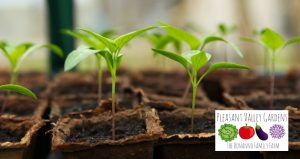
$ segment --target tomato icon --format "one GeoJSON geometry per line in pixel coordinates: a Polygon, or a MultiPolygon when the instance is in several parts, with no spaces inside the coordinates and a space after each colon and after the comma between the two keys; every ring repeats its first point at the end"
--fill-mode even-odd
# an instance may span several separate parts
{"type": "Polygon", "coordinates": [[[246,125],[241,127],[239,130],[239,136],[243,139],[247,140],[253,137],[255,133],[255,131],[253,127],[249,126],[246,124],[246,125]]]}

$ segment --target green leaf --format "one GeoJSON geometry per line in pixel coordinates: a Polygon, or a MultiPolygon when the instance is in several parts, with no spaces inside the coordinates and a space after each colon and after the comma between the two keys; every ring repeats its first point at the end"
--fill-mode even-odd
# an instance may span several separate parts
{"type": "Polygon", "coordinates": [[[290,39],[284,44],[284,48],[292,44],[300,42],[300,36],[296,37],[295,37],[291,39],[290,39]]]}
{"type": "Polygon", "coordinates": [[[224,42],[230,46],[240,57],[243,57],[243,55],[238,47],[234,44],[228,41],[221,37],[215,36],[208,36],[204,38],[203,43],[200,49],[201,50],[203,50],[206,45],[212,42],[220,41],[224,42]]]}
{"type": "Polygon", "coordinates": [[[72,69],[77,65],[83,60],[89,56],[93,54],[95,54],[99,52],[99,50],[94,50],[84,47],[79,47],[79,48],[71,52],[67,57],[65,61],[64,68],[65,71],[68,71],[72,69]]]}
{"type": "Polygon", "coordinates": [[[156,49],[164,49],[169,43],[173,41],[173,38],[168,35],[165,35],[161,37],[155,46],[156,49]]]}
{"type": "Polygon", "coordinates": [[[117,33],[117,31],[113,29],[107,29],[109,30],[105,30],[101,32],[100,31],[100,35],[101,35],[108,38],[113,38],[117,33]]]}
{"type": "Polygon", "coordinates": [[[192,59],[191,61],[192,57],[193,56],[200,53],[202,51],[198,50],[192,50],[182,53],[182,55],[181,56],[188,61],[189,64],[192,64],[192,59]]]}
{"type": "Polygon", "coordinates": [[[117,69],[120,65],[123,55],[121,54],[119,54],[116,58],[116,67],[117,69]]]}
{"type": "Polygon", "coordinates": [[[245,69],[249,69],[247,66],[233,63],[222,62],[218,62],[220,63],[217,63],[210,65],[208,69],[205,73],[205,75],[206,75],[219,69],[224,68],[230,68],[245,69]]]}
{"type": "Polygon", "coordinates": [[[8,45],[6,42],[2,41],[0,41],[0,49],[3,51],[1,51],[5,57],[9,60],[10,63],[13,63],[10,57],[9,53],[7,49],[7,45],[8,45]]]}
{"type": "Polygon", "coordinates": [[[64,55],[62,51],[58,46],[51,44],[42,44],[38,45],[32,45],[23,53],[22,54],[20,58],[19,56],[17,60],[16,58],[16,64],[15,71],[18,70],[22,62],[31,54],[38,49],[43,48],[43,47],[51,49],[57,56],[61,57],[65,56],[64,55]]]}
{"type": "Polygon", "coordinates": [[[188,67],[189,62],[183,57],[175,53],[170,52],[162,50],[156,49],[151,49],[155,52],[157,52],[157,53],[169,58],[179,63],[184,66],[185,69],[189,68],[188,67]]]}
{"type": "Polygon", "coordinates": [[[284,45],[285,41],[284,40],[279,34],[268,28],[267,28],[263,30],[261,34],[261,40],[264,45],[269,48],[273,50],[274,51],[275,51],[284,45]]]}
{"type": "Polygon", "coordinates": [[[246,42],[252,43],[260,45],[263,45],[261,42],[255,39],[246,37],[241,37],[240,40],[246,42]]]}
{"type": "Polygon", "coordinates": [[[12,52],[9,52],[9,54],[11,61],[14,66],[16,66],[17,63],[21,56],[23,56],[28,49],[34,45],[31,43],[23,43],[21,44],[16,47],[15,48],[12,52]]]}
{"type": "Polygon", "coordinates": [[[201,68],[210,60],[211,56],[211,54],[204,52],[206,51],[201,51],[201,52],[196,54],[191,57],[191,61],[193,69],[195,69],[197,71],[201,68]]]}
{"type": "Polygon", "coordinates": [[[117,49],[116,45],[114,44],[113,40],[107,38],[92,31],[85,29],[79,29],[90,34],[93,36],[106,46],[111,52],[115,52],[117,49]]]}
{"type": "Polygon", "coordinates": [[[115,45],[118,47],[118,50],[122,50],[120,49],[124,46],[131,40],[135,37],[149,30],[155,29],[156,28],[160,28],[157,26],[151,26],[146,28],[145,28],[134,31],[126,34],[119,37],[114,40],[115,45]]]}
{"type": "Polygon", "coordinates": [[[30,90],[22,86],[18,85],[10,84],[5,84],[7,85],[2,85],[0,86],[0,90],[9,91],[11,91],[19,93],[30,97],[34,99],[35,100],[37,99],[36,95],[30,90]]]}
{"type": "Polygon", "coordinates": [[[81,40],[85,43],[90,47],[97,49],[104,49],[105,46],[104,45],[89,34],[85,34],[78,31],[67,30],[63,30],[63,33],[69,35],[73,37],[81,40]]]}
{"type": "Polygon", "coordinates": [[[162,22],[158,22],[161,24],[168,34],[179,41],[183,41],[187,43],[190,47],[190,49],[194,50],[198,48],[200,44],[200,40],[198,38],[191,34],[183,30],[172,26],[164,23],[162,22]]]}

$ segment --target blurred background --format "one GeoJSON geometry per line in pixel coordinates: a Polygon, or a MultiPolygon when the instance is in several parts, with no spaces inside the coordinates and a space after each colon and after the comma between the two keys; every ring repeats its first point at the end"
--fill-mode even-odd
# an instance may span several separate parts
{"type": "MultiPolygon", "coordinates": [[[[237,44],[245,55],[243,59],[237,56],[232,50],[221,43],[209,46],[208,51],[215,55],[213,60],[218,61],[224,59],[224,51],[228,52],[228,60],[232,62],[240,62],[249,65],[256,70],[261,70],[263,67],[263,52],[260,47],[240,41],[240,37],[245,36],[254,37],[253,32],[266,27],[270,27],[284,36],[286,40],[292,37],[300,35],[300,0],[196,0],[149,0],[145,1],[137,0],[73,0],[74,28],[88,28],[98,32],[109,29],[115,29],[121,34],[143,27],[151,25],[158,25],[156,21],[163,21],[172,25],[184,28],[200,37],[204,35],[216,33],[218,24],[223,23],[236,26],[237,30],[228,36],[229,39],[237,44]]],[[[15,43],[19,43],[27,41],[37,43],[45,43],[49,42],[49,6],[47,0],[1,0],[0,11],[0,40],[6,40],[15,43]]],[[[131,69],[140,69],[153,67],[157,67],[158,60],[153,59],[151,51],[151,46],[144,38],[137,38],[130,43],[123,51],[124,57],[122,65],[131,69]]],[[[300,54],[298,52],[300,45],[293,45],[277,56],[277,72],[284,72],[290,67],[299,67],[300,54]]],[[[26,60],[22,67],[23,70],[47,70],[49,66],[47,50],[40,50],[26,60]]],[[[96,62],[92,58],[81,64],[80,70],[88,70],[96,68],[96,62]]],[[[1,69],[8,68],[8,63],[1,54],[0,59],[0,65],[1,69]]],[[[168,69],[178,69],[180,66],[172,62],[168,61],[168,69]]],[[[82,43],[76,42],[76,46],[82,43]]]]}

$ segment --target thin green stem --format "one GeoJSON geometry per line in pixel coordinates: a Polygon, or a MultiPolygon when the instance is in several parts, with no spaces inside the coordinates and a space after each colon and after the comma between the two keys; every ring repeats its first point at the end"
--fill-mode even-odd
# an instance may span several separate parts
{"type": "Polygon", "coordinates": [[[193,90],[192,93],[193,91],[192,98],[192,111],[191,126],[191,131],[193,134],[194,126],[194,117],[195,111],[196,101],[197,89],[197,85],[194,85],[193,83],[192,90],[193,90]]]}
{"type": "Polygon", "coordinates": [[[102,98],[102,80],[103,76],[102,78],[103,74],[102,61],[102,60],[100,56],[97,56],[97,60],[98,72],[98,100],[99,104],[102,98]]]}
{"type": "Polygon", "coordinates": [[[192,84],[192,110],[191,125],[191,131],[193,134],[194,126],[194,118],[196,103],[197,87],[198,87],[197,82],[197,72],[195,71],[193,71],[192,80],[193,81],[192,84]]]}
{"type": "Polygon", "coordinates": [[[111,70],[113,71],[112,74],[112,140],[115,140],[115,115],[116,99],[115,95],[116,89],[115,87],[116,83],[116,69],[111,70]]]}
{"type": "Polygon", "coordinates": [[[10,85],[11,84],[15,84],[17,81],[17,72],[13,69],[11,73],[10,85]]]}
{"type": "Polygon", "coordinates": [[[272,65],[271,70],[271,74],[270,78],[271,82],[270,91],[270,99],[271,97],[270,102],[270,108],[273,108],[274,102],[274,91],[275,87],[274,89],[275,85],[275,56],[274,54],[276,53],[272,53],[271,56],[272,56],[271,61],[271,67],[272,65]]]}

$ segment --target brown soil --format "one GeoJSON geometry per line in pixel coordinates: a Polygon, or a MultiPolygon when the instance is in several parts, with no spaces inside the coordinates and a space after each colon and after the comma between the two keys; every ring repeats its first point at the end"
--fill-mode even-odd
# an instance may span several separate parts
{"type": "Polygon", "coordinates": [[[35,115],[39,117],[42,117],[43,114],[46,106],[47,106],[45,101],[41,100],[35,101],[28,97],[20,96],[11,96],[13,95],[6,97],[0,97],[0,103],[1,109],[3,105],[5,102],[5,109],[3,113],[4,114],[10,115],[14,115],[20,117],[31,117],[35,115]]]}
{"type": "MultiPolygon", "coordinates": [[[[71,133],[70,134],[66,140],[69,142],[76,142],[87,141],[91,143],[101,140],[111,140],[111,117],[110,113],[106,113],[101,115],[99,120],[95,121],[94,121],[90,119],[83,119],[80,124],[76,125],[70,129],[71,133]]],[[[146,131],[146,127],[144,119],[140,117],[138,113],[136,113],[129,116],[118,116],[116,120],[116,140],[129,136],[132,136],[147,132],[146,131]]]]}
{"type": "MultiPolygon", "coordinates": [[[[180,108],[173,111],[163,111],[159,112],[159,117],[161,121],[161,125],[162,125],[164,129],[164,133],[168,135],[179,134],[184,134],[191,133],[191,109],[189,108],[180,108]]],[[[214,132],[215,125],[214,124],[214,119],[212,118],[205,117],[204,114],[206,110],[200,109],[196,109],[195,113],[194,124],[194,128],[193,133],[197,133],[210,132],[210,133],[214,132]]]]}
{"type": "Polygon", "coordinates": [[[35,124],[35,121],[31,120],[14,119],[14,118],[9,119],[7,118],[0,118],[0,143],[3,142],[20,142],[21,140],[29,129],[35,124]]]}
{"type": "Polygon", "coordinates": [[[103,112],[101,113],[93,112],[75,113],[67,115],[63,117],[58,121],[57,126],[53,130],[53,136],[52,141],[53,145],[52,149],[61,151],[68,150],[72,150],[73,151],[82,149],[91,148],[98,145],[120,145],[133,143],[137,143],[143,141],[152,141],[160,136],[162,132],[162,129],[159,125],[159,121],[154,111],[146,109],[137,109],[135,110],[131,109],[129,110],[119,111],[115,114],[116,124],[116,140],[111,140],[111,121],[112,117],[110,112],[103,112]]]}

